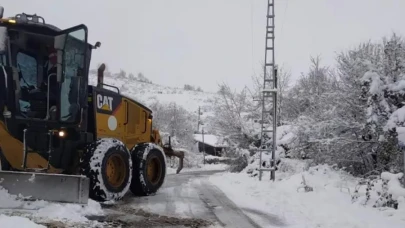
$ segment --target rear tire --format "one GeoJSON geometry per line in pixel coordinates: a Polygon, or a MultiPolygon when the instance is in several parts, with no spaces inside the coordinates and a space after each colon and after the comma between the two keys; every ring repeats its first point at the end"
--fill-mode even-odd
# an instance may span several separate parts
{"type": "Polygon", "coordinates": [[[164,182],[166,174],[166,161],[164,153],[162,149],[158,146],[152,143],[140,143],[131,149],[131,153],[132,161],[134,166],[133,170],[132,181],[130,189],[133,194],[139,196],[146,196],[157,192],[164,182]]]}
{"type": "Polygon", "coordinates": [[[131,184],[132,176],[132,162],[130,154],[125,145],[119,140],[111,138],[102,138],[88,145],[84,154],[80,162],[80,169],[81,173],[90,179],[90,198],[94,200],[104,202],[102,201],[118,200],[122,199],[129,189],[131,184]]]}

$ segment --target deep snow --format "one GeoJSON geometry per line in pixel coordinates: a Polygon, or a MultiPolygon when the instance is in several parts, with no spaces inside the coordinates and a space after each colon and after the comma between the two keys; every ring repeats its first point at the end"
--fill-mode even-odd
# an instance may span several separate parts
{"type": "Polygon", "coordinates": [[[8,194],[7,191],[0,187],[0,227],[5,228],[23,227],[26,228],[35,228],[44,227],[35,223],[42,223],[60,221],[67,224],[72,223],[85,223],[90,221],[85,216],[99,215],[103,215],[103,211],[100,204],[92,200],[89,200],[88,204],[84,206],[75,204],[68,204],[52,203],[44,201],[23,201],[16,196],[8,194]]]}
{"type": "Polygon", "coordinates": [[[0,221],[1,227],[8,228],[20,227],[29,228],[45,228],[45,226],[41,225],[39,225],[26,218],[22,217],[14,216],[8,216],[1,214],[0,215],[0,221]]]}
{"type": "MultiPolygon", "coordinates": [[[[252,209],[261,211],[283,220],[289,227],[300,228],[313,228],[317,227],[328,228],[379,228],[383,227],[398,228],[405,228],[405,189],[398,186],[397,181],[392,181],[392,191],[399,195],[399,209],[385,208],[372,208],[372,204],[362,205],[364,197],[352,203],[351,197],[357,184],[358,179],[343,172],[324,165],[309,168],[305,163],[287,159],[280,166],[281,171],[276,173],[277,180],[273,182],[269,180],[269,173],[265,173],[261,183],[257,177],[252,177],[246,173],[223,173],[210,177],[210,181],[217,186],[240,207],[245,209],[246,213],[254,219],[261,219],[248,211],[252,209]],[[313,188],[313,192],[305,192],[302,186],[303,175],[307,184],[313,188]]],[[[264,227],[273,227],[266,221],[257,221],[264,227]]],[[[393,179],[395,175],[383,173],[382,177],[393,179]]],[[[365,192],[364,187],[360,191],[365,192]]],[[[374,203],[371,199],[369,203],[374,203]]]]}

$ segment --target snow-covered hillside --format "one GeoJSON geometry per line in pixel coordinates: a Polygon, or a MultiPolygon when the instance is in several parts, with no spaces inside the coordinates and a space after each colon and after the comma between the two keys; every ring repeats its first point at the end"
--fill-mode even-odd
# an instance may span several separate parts
{"type": "MultiPolygon", "coordinates": [[[[173,102],[187,110],[189,112],[197,115],[199,105],[204,111],[208,112],[212,111],[212,103],[216,95],[217,94],[212,93],[195,91],[185,90],[181,88],[175,88],[161,85],[142,82],[128,77],[121,77],[116,74],[112,75],[107,74],[104,79],[104,83],[110,85],[118,87],[121,93],[148,106],[156,102],[165,103],[169,103],[173,102]]],[[[92,72],[89,78],[89,82],[92,86],[97,84],[97,76],[92,72]]],[[[113,91],[115,88],[104,87],[113,91]]]]}

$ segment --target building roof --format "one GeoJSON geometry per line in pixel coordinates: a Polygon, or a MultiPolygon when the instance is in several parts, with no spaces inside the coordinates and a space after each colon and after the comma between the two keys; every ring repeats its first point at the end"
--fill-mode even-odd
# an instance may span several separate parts
{"type": "MultiPolygon", "coordinates": [[[[229,145],[222,137],[210,134],[204,134],[204,144],[209,145],[213,147],[228,147],[229,145]]],[[[194,140],[195,140],[202,143],[203,141],[203,139],[202,134],[194,134],[194,140]]]]}

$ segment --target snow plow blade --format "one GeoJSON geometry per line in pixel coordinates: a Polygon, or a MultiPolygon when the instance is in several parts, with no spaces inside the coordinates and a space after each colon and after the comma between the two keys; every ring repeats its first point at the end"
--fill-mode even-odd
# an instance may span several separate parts
{"type": "Polygon", "coordinates": [[[86,177],[78,175],[66,175],[62,174],[40,173],[24,172],[4,171],[0,171],[0,188],[4,188],[10,195],[20,195],[25,198],[36,200],[41,200],[64,203],[68,203],[87,204],[89,196],[89,179],[86,177]]]}

